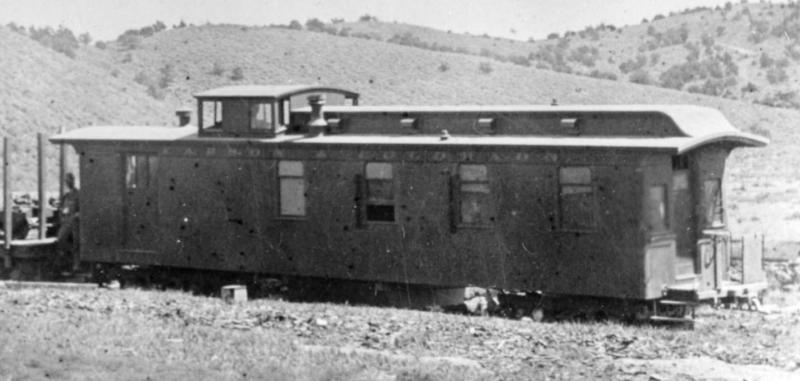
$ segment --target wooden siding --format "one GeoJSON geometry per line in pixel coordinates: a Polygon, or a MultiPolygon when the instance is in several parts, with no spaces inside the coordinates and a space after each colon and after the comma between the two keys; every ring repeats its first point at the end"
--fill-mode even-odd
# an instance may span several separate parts
{"type": "MultiPolygon", "coordinates": [[[[273,157],[223,157],[186,155],[186,150],[162,150],[159,159],[158,204],[157,253],[148,253],[148,248],[122,246],[121,226],[122,180],[121,156],[113,151],[135,152],[146,148],[96,145],[85,148],[82,164],[82,183],[88,199],[103,199],[102,206],[88,206],[83,213],[87,225],[82,229],[87,259],[197,268],[452,286],[471,284],[525,290],[544,290],[552,293],[641,298],[645,296],[643,246],[638,233],[641,185],[637,169],[642,158],[639,154],[616,152],[606,156],[610,161],[595,160],[602,151],[566,150],[525,152],[531,160],[513,163],[487,162],[490,189],[496,208],[495,223],[485,227],[459,227],[452,232],[450,186],[458,164],[476,163],[468,152],[456,152],[448,158],[461,158],[465,161],[444,160],[436,162],[394,159],[377,147],[367,150],[342,147],[328,155],[353,160],[318,158],[317,150],[287,149],[280,156],[304,161],[307,190],[306,217],[286,219],[278,217],[277,159],[273,157]],[[362,227],[356,226],[356,176],[363,175],[365,164],[373,159],[395,165],[396,223],[368,222],[362,227]],[[596,217],[595,228],[587,231],[564,231],[559,228],[558,167],[567,166],[588,166],[592,172],[596,217]]],[[[193,153],[209,147],[195,147],[193,153]]]]}

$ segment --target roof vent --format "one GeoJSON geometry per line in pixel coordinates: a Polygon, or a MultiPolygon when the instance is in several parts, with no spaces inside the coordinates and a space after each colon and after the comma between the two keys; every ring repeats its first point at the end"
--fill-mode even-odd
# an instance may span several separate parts
{"type": "Polygon", "coordinates": [[[325,96],[321,94],[314,94],[307,97],[308,103],[311,107],[310,121],[308,123],[308,127],[309,135],[323,135],[328,125],[324,117],[323,105],[325,104],[325,96]]]}
{"type": "Polygon", "coordinates": [[[175,114],[178,118],[178,125],[179,127],[183,127],[189,124],[191,120],[191,115],[192,111],[190,108],[186,107],[181,107],[181,108],[176,109],[175,114]]]}
{"type": "Polygon", "coordinates": [[[560,120],[560,124],[562,128],[567,128],[572,129],[577,128],[579,122],[578,118],[563,118],[560,120]]]}
{"type": "Polygon", "coordinates": [[[400,122],[402,127],[405,129],[416,129],[417,127],[417,122],[416,118],[402,118],[400,122]]]}

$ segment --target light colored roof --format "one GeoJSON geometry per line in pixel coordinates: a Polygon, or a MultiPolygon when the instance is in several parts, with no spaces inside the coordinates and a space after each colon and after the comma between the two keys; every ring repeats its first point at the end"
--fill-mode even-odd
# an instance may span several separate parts
{"type": "Polygon", "coordinates": [[[282,98],[304,93],[315,92],[330,92],[343,94],[349,97],[357,97],[358,93],[343,89],[323,86],[307,85],[243,85],[241,86],[230,86],[213,89],[194,94],[195,98],[239,98],[248,97],[271,98],[282,98]]]}
{"type": "MultiPolygon", "coordinates": [[[[325,112],[349,114],[378,113],[403,113],[414,114],[437,113],[472,113],[487,117],[493,113],[548,113],[571,114],[615,113],[624,114],[635,114],[642,113],[661,114],[673,120],[676,125],[686,136],[697,137],[726,132],[738,132],[718,110],[712,108],[690,105],[560,105],[556,106],[542,105],[505,105],[495,106],[473,105],[445,106],[327,106],[323,108],[325,112]]],[[[310,112],[310,107],[303,107],[292,111],[310,112]]]]}
{"type": "Polygon", "coordinates": [[[677,155],[702,145],[719,142],[732,142],[740,145],[759,146],[767,144],[767,140],[759,136],[736,131],[711,134],[699,137],[638,137],[548,136],[452,136],[445,140],[436,135],[327,135],[310,137],[303,135],[282,135],[272,138],[202,137],[197,137],[196,126],[178,127],[97,126],[74,130],[52,137],[51,142],[77,143],[82,142],[117,142],[121,141],[163,143],[168,142],[244,142],[266,144],[277,144],[363,146],[381,145],[386,146],[503,146],[526,147],[603,148],[660,150],[677,155]]]}

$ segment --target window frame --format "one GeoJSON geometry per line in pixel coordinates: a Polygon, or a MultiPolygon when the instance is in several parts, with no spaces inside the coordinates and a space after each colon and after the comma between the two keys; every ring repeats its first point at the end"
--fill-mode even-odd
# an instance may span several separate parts
{"type": "Polygon", "coordinates": [[[249,102],[248,113],[249,120],[248,131],[256,133],[269,133],[275,131],[276,124],[275,115],[275,106],[276,102],[265,99],[256,99],[249,102]],[[257,115],[262,113],[262,109],[264,115],[266,118],[264,126],[257,126],[256,123],[259,119],[256,119],[257,115]]]}
{"type": "Polygon", "coordinates": [[[649,184],[646,189],[645,200],[644,220],[648,232],[652,234],[656,234],[671,233],[671,219],[669,193],[670,195],[668,184],[664,183],[656,183],[652,184],[649,184]],[[661,227],[654,227],[650,225],[652,213],[661,212],[649,210],[654,205],[651,205],[651,192],[655,189],[661,189],[661,205],[663,208],[663,214],[660,218],[661,222],[661,227]]]}
{"type": "Polygon", "coordinates": [[[308,217],[309,204],[307,195],[308,189],[308,183],[306,180],[306,163],[301,160],[278,160],[276,164],[277,191],[276,204],[276,216],[278,219],[295,220],[302,220],[308,217]],[[300,184],[302,185],[302,214],[284,214],[284,195],[283,188],[284,180],[300,180],[300,184]],[[300,165],[300,174],[293,173],[285,174],[281,172],[281,163],[295,163],[300,165]]]}
{"type": "Polygon", "coordinates": [[[123,152],[122,162],[124,171],[123,176],[123,187],[126,192],[156,189],[158,184],[158,178],[157,174],[159,162],[159,155],[152,152],[123,152]],[[139,179],[145,174],[145,181],[143,184],[139,179]],[[134,168],[131,174],[131,163],[133,163],[134,168]]]}
{"type": "Polygon", "coordinates": [[[596,231],[598,222],[596,190],[596,184],[593,171],[591,166],[584,166],[572,165],[570,166],[559,166],[557,169],[558,191],[558,231],[565,232],[577,232],[584,233],[596,231]],[[591,221],[583,226],[572,225],[568,226],[566,222],[565,203],[564,197],[565,195],[565,189],[587,188],[590,192],[578,192],[581,193],[588,193],[591,221]],[[564,169],[586,169],[588,172],[588,182],[564,181],[562,173],[564,169]]]}
{"type": "Polygon", "coordinates": [[[486,164],[469,163],[465,164],[458,164],[456,170],[456,181],[454,185],[456,189],[453,190],[457,197],[454,207],[454,211],[457,228],[476,228],[481,229],[492,228],[496,223],[496,206],[494,200],[492,199],[491,184],[489,173],[490,166],[486,164]],[[478,205],[484,207],[480,210],[486,214],[488,220],[483,220],[475,222],[471,222],[465,221],[464,214],[464,202],[467,198],[466,195],[481,195],[483,202],[478,205]],[[482,167],[483,179],[475,179],[465,178],[463,170],[468,167],[482,167]],[[475,190],[465,190],[465,187],[476,189],[484,188],[486,192],[475,190]]]}
{"type": "Polygon", "coordinates": [[[198,100],[198,129],[200,133],[217,133],[223,131],[223,100],[214,98],[202,98],[198,100]],[[204,112],[210,109],[211,110],[211,122],[208,126],[204,125],[209,122],[204,117],[204,112]],[[206,107],[210,105],[210,108],[206,107]]]}
{"type": "Polygon", "coordinates": [[[396,181],[396,169],[394,163],[386,162],[374,161],[376,162],[366,162],[363,168],[364,190],[365,190],[363,204],[363,222],[367,224],[396,224],[398,220],[397,196],[396,181]],[[391,206],[392,214],[392,219],[370,219],[370,206],[377,206],[382,207],[391,206]],[[388,179],[384,177],[370,177],[370,172],[369,167],[372,165],[387,165],[390,170],[389,172],[390,176],[388,179]],[[382,188],[391,190],[391,198],[377,197],[373,195],[371,189],[373,183],[385,184],[382,188]]]}
{"type": "Polygon", "coordinates": [[[723,193],[722,184],[722,179],[718,177],[710,177],[703,180],[703,187],[702,191],[704,208],[707,208],[703,216],[706,228],[723,228],[727,226],[723,193]],[[707,192],[707,184],[714,183],[716,187],[717,198],[714,198],[714,195],[707,192]],[[716,221],[714,217],[718,215],[720,221],[716,221]],[[714,222],[720,222],[717,224],[714,222]]]}

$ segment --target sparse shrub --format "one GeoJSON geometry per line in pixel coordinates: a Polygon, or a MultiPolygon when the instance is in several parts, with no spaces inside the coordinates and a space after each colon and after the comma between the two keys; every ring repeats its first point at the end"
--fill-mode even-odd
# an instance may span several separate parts
{"type": "Polygon", "coordinates": [[[488,74],[492,72],[494,70],[489,62],[481,62],[479,65],[479,71],[484,74],[488,74]]]}
{"type": "Polygon", "coordinates": [[[325,26],[325,24],[320,20],[316,18],[311,18],[313,19],[308,19],[305,24],[307,30],[317,32],[322,32],[325,26]]]}
{"type": "Polygon", "coordinates": [[[155,99],[162,100],[164,99],[166,94],[163,90],[152,84],[149,84],[147,90],[147,94],[151,96],[151,97],[155,99]]]}
{"type": "Polygon", "coordinates": [[[701,85],[692,85],[686,90],[692,93],[699,93],[714,96],[718,96],[722,95],[726,88],[724,81],[717,79],[708,79],[701,85]]]}
{"type": "Polygon", "coordinates": [[[504,57],[504,61],[512,63],[517,65],[524,66],[530,66],[530,61],[527,56],[517,55],[510,55],[506,57],[504,57]]]}
{"type": "Polygon", "coordinates": [[[787,56],[793,60],[798,61],[800,61],[800,52],[797,48],[797,44],[790,44],[785,46],[785,52],[786,56],[787,56]]]}
{"type": "Polygon", "coordinates": [[[111,72],[111,76],[115,78],[118,78],[120,73],[118,69],[113,69],[111,72]]]}
{"type": "Polygon", "coordinates": [[[243,80],[244,78],[244,73],[242,68],[241,67],[237,67],[232,70],[232,73],[230,79],[236,81],[243,80]]]}
{"type": "Polygon", "coordinates": [[[91,43],[92,39],[92,38],[88,32],[82,34],[78,37],[79,41],[84,45],[88,46],[91,43]]]}
{"type": "Polygon", "coordinates": [[[590,78],[591,77],[601,79],[612,80],[616,81],[618,78],[616,74],[608,72],[604,72],[596,69],[589,73],[590,78]]]}
{"type": "Polygon", "coordinates": [[[297,20],[293,20],[295,19],[291,20],[288,26],[288,29],[298,30],[302,30],[303,28],[302,24],[297,20]]]}
{"type": "Polygon", "coordinates": [[[446,62],[443,62],[439,65],[438,70],[441,72],[445,72],[449,70],[450,69],[450,65],[446,62]]]}
{"type": "Polygon", "coordinates": [[[210,72],[209,73],[213,75],[220,76],[222,76],[225,71],[224,67],[218,62],[214,62],[213,66],[210,72]]]}
{"type": "Polygon", "coordinates": [[[714,39],[711,35],[707,33],[703,33],[701,36],[701,42],[704,47],[708,48],[712,47],[715,43],[714,39]]]}
{"type": "Polygon", "coordinates": [[[547,39],[550,40],[560,39],[559,38],[559,34],[557,33],[551,33],[547,35],[547,39]]]}
{"type": "Polygon", "coordinates": [[[27,32],[25,27],[17,24],[13,22],[7,23],[7,27],[13,31],[23,35],[27,35],[27,32]]]}
{"type": "Polygon", "coordinates": [[[40,29],[30,27],[28,31],[28,36],[42,45],[47,47],[55,51],[63,54],[71,58],[76,56],[75,50],[79,47],[79,42],[71,30],[60,25],[56,31],[49,27],[44,27],[40,29]]]}
{"type": "Polygon", "coordinates": [[[125,50],[134,50],[140,48],[142,44],[142,40],[141,36],[132,34],[124,34],[118,37],[117,41],[121,48],[125,50]]]}
{"type": "Polygon", "coordinates": [[[105,42],[101,41],[96,41],[94,45],[97,48],[101,50],[105,50],[107,48],[107,44],[105,42]]]}
{"type": "Polygon", "coordinates": [[[759,61],[759,63],[761,67],[762,68],[766,68],[770,67],[774,64],[774,60],[765,52],[760,56],[759,61]]]}
{"type": "Polygon", "coordinates": [[[174,65],[168,63],[159,69],[160,75],[158,83],[159,87],[163,89],[168,87],[174,80],[174,65]]]}
{"type": "Polygon", "coordinates": [[[653,52],[650,56],[650,65],[653,66],[657,65],[660,61],[660,54],[656,52],[653,52]]]}
{"type": "Polygon", "coordinates": [[[633,83],[641,84],[645,85],[649,85],[654,84],[648,72],[643,70],[639,69],[632,72],[629,76],[629,81],[633,83]]]}
{"type": "Polygon", "coordinates": [[[351,32],[351,28],[347,27],[345,27],[340,30],[339,29],[338,35],[344,37],[349,37],[351,32]]]}
{"type": "Polygon", "coordinates": [[[661,14],[658,14],[654,16],[653,21],[655,21],[660,20],[665,18],[665,16],[661,14]]]}
{"type": "Polygon", "coordinates": [[[599,56],[599,50],[595,47],[590,47],[583,45],[572,51],[571,50],[570,59],[580,63],[588,67],[595,67],[595,62],[599,56]]]}
{"type": "Polygon", "coordinates": [[[134,82],[138,83],[142,85],[146,85],[150,82],[149,78],[146,73],[142,72],[138,72],[133,78],[134,82]]]}
{"type": "Polygon", "coordinates": [[[784,82],[788,79],[788,75],[784,68],[778,67],[773,67],[767,70],[767,78],[770,84],[776,84],[784,82]]]}
{"type": "Polygon", "coordinates": [[[361,22],[375,22],[379,21],[377,17],[367,14],[365,14],[361,16],[360,15],[359,20],[361,22]]]}
{"type": "Polygon", "coordinates": [[[751,82],[748,82],[747,85],[741,88],[741,92],[744,93],[753,93],[758,91],[759,90],[757,86],[751,82]]]}
{"type": "Polygon", "coordinates": [[[750,33],[748,36],[748,41],[752,42],[757,44],[763,42],[768,37],[769,27],[769,22],[766,20],[752,20],[751,23],[751,28],[750,33]]]}
{"type": "Polygon", "coordinates": [[[642,68],[647,64],[647,59],[644,55],[638,54],[635,60],[628,60],[620,64],[619,67],[620,71],[624,74],[626,74],[642,68]]]}
{"type": "Polygon", "coordinates": [[[133,58],[131,53],[126,53],[123,57],[122,61],[120,62],[124,63],[128,63],[132,62],[133,58]]]}
{"type": "Polygon", "coordinates": [[[723,26],[718,26],[716,29],[716,33],[717,37],[721,37],[725,34],[726,28],[723,26]]]}

